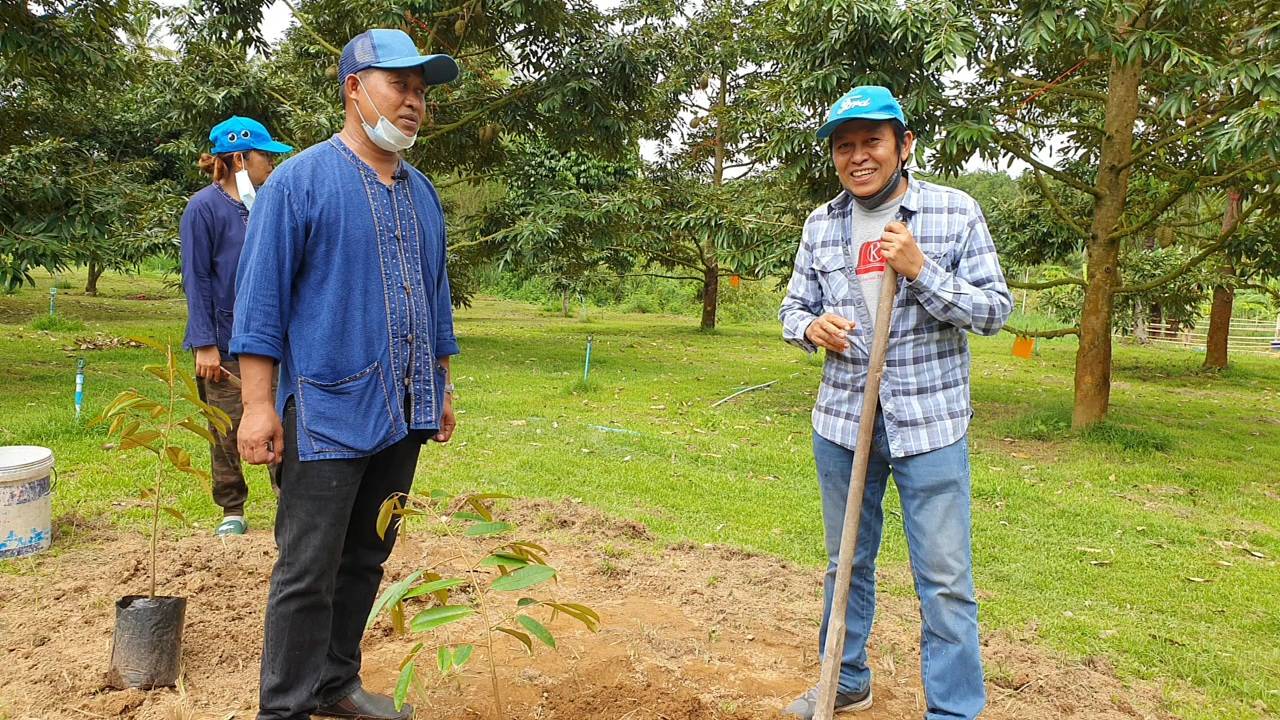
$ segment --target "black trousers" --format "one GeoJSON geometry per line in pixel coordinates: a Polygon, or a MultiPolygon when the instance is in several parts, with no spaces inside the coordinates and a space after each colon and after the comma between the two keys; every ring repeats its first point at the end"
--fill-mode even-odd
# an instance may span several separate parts
{"type": "Polygon", "coordinates": [[[392,493],[409,491],[424,435],[421,430],[372,456],[358,459],[300,462],[298,458],[296,410],[291,400],[283,417],[285,452],[280,471],[280,492],[275,529],[278,557],[272,573],[265,622],[258,720],[308,720],[316,706],[336,702],[360,687],[360,640],[383,574],[382,566],[395,542],[394,523],[382,540],[375,529],[379,507],[392,493]]]}

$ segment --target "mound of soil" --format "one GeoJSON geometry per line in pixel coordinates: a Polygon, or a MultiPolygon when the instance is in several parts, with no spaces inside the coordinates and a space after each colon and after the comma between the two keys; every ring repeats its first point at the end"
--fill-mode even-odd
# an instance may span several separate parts
{"type": "MultiPolygon", "coordinates": [[[[546,545],[562,579],[550,593],[594,607],[604,619],[600,633],[592,634],[563,616],[552,625],[560,649],[540,648],[531,659],[520,644],[504,636],[494,645],[505,717],[535,720],[754,720],[779,717],[778,709],[817,679],[816,637],[821,588],[819,571],[728,548],[685,544],[673,547],[654,542],[643,525],[611,519],[577,504],[535,502],[514,513],[523,530],[546,545]]],[[[0,717],[15,720],[66,720],[70,718],[124,718],[132,720],[240,720],[254,718],[263,610],[275,549],[269,531],[221,540],[203,536],[162,543],[162,592],[188,597],[183,679],[178,688],[146,692],[112,690],[104,686],[116,597],[146,589],[147,547],[143,537],[96,527],[92,538],[62,553],[11,566],[18,572],[0,575],[0,717]]],[[[1076,664],[1003,633],[986,633],[983,652],[988,669],[989,708],[983,717],[998,720],[1166,718],[1157,687],[1118,681],[1104,660],[1076,664]]],[[[918,674],[919,617],[913,601],[881,595],[870,651],[875,674],[873,710],[844,717],[882,720],[923,717],[924,705],[918,674]]],[[[485,649],[480,647],[463,677],[431,686],[418,716],[443,719],[497,720],[485,649]]],[[[364,644],[364,682],[371,689],[387,692],[394,688],[400,660],[417,639],[395,636],[384,617],[367,635],[364,644]]],[[[388,582],[433,562],[455,567],[469,550],[460,540],[406,532],[388,565],[388,582]]],[[[466,626],[450,627],[451,639],[474,637],[466,626]]]]}

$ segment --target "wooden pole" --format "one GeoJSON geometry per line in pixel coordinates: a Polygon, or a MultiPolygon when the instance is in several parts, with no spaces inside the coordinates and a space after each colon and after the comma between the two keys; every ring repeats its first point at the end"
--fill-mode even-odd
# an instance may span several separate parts
{"type": "Polygon", "coordinates": [[[832,720],[846,629],[845,611],[848,601],[868,465],[883,372],[892,320],[892,312],[897,286],[897,274],[886,264],[877,309],[870,360],[844,518],[833,596],[828,623],[815,720],[832,720]]]}

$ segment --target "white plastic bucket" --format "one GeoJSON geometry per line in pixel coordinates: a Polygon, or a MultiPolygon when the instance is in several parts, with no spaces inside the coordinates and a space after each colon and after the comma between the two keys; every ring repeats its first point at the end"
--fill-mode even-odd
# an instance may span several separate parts
{"type": "Polygon", "coordinates": [[[51,505],[51,476],[54,465],[53,452],[47,448],[35,446],[0,446],[0,559],[30,555],[49,548],[52,540],[51,505]]]}

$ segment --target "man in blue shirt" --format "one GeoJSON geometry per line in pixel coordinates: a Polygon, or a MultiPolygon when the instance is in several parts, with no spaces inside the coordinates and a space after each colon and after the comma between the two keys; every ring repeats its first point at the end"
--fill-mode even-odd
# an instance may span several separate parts
{"type": "Polygon", "coordinates": [[[440,200],[427,177],[401,159],[424,119],[426,87],[455,80],[459,68],[449,55],[422,56],[403,31],[372,29],[346,44],[338,67],[346,112],[342,132],[300,153],[276,171],[258,195],[240,265],[231,351],[240,357],[245,408],[239,436],[240,453],[250,463],[281,463],[276,539],[279,553],[268,592],[258,720],[305,720],[312,714],[352,718],[410,718],[412,707],[396,711],[390,697],[365,691],[360,682],[360,639],[396,534],[393,525],[381,539],[375,528],[379,507],[390,495],[410,490],[421,445],[429,439],[447,443],[455,428],[448,359],[457,352],[445,262],[445,224],[440,200]],[[280,362],[280,388],[273,404],[270,391],[272,363],[280,362]]]}
{"type": "Polygon", "coordinates": [[[210,446],[213,500],[222,508],[224,517],[214,533],[221,535],[243,535],[247,530],[243,509],[249,494],[237,448],[237,434],[243,408],[235,378],[239,373],[238,363],[229,356],[236,273],[244,241],[249,212],[258,187],[264,183],[274,168],[274,154],[292,152],[292,147],[273,140],[264,125],[249,118],[233,116],[215,125],[209,134],[213,153],[201,155],[199,166],[214,181],[190,198],[180,223],[183,284],[189,312],[183,348],[194,352],[198,390],[202,400],[226,412],[233,423],[230,432],[224,435],[210,424],[215,440],[210,446]]]}

